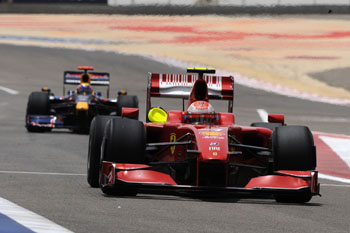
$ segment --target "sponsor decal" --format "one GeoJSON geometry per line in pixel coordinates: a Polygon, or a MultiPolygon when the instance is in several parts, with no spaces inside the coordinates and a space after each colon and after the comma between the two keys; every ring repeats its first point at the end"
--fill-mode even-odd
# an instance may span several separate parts
{"type": "Polygon", "coordinates": [[[69,78],[79,78],[80,80],[80,75],[82,74],[78,73],[79,74],[66,73],[66,76],[64,77],[69,78]]]}
{"type": "MultiPolygon", "coordinates": [[[[196,75],[182,74],[161,74],[159,80],[159,86],[160,88],[179,87],[177,86],[186,87],[192,87],[195,82],[198,78],[198,76],[196,75]]],[[[204,79],[207,83],[208,87],[211,89],[220,91],[222,88],[222,77],[220,76],[214,76],[204,75],[204,79]]]]}
{"type": "Polygon", "coordinates": [[[217,142],[212,142],[211,141],[210,146],[218,146],[220,144],[217,142]]]}
{"type": "MultiPolygon", "coordinates": [[[[55,126],[56,121],[57,117],[53,117],[50,119],[50,123],[46,124],[39,123],[34,121],[33,121],[29,123],[33,126],[40,127],[50,127],[54,128],[55,126]]],[[[32,121],[30,120],[29,120],[27,121],[32,121]]],[[[34,120],[36,120],[35,118],[34,120]]]]}
{"type": "Polygon", "coordinates": [[[209,149],[211,151],[219,151],[222,149],[220,147],[210,146],[209,149]]]}
{"type": "Polygon", "coordinates": [[[201,133],[201,134],[209,136],[217,136],[224,135],[220,132],[206,131],[202,132],[201,133]]]}
{"type": "Polygon", "coordinates": [[[224,130],[221,128],[212,128],[209,130],[216,132],[220,132],[224,130]]]}
{"type": "Polygon", "coordinates": [[[202,138],[206,139],[210,139],[223,140],[226,138],[222,136],[205,136],[202,138]]]}
{"type": "Polygon", "coordinates": [[[104,75],[92,74],[92,78],[99,79],[109,79],[109,76],[108,75],[104,75]]]}
{"type": "Polygon", "coordinates": [[[213,152],[213,156],[217,156],[217,152],[213,152]]]}
{"type": "MultiPolygon", "coordinates": [[[[170,142],[176,142],[176,134],[175,133],[171,133],[170,136],[170,142]]],[[[172,156],[174,154],[176,146],[172,146],[170,148],[172,156]]]]}

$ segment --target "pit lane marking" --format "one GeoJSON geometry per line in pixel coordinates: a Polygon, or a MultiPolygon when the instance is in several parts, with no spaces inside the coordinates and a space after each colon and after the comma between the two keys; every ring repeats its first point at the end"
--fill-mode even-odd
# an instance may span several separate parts
{"type": "Polygon", "coordinates": [[[0,232],[26,232],[49,233],[53,232],[58,233],[71,233],[73,232],[39,215],[16,204],[5,199],[0,197],[0,232]]]}
{"type": "Polygon", "coordinates": [[[0,171],[0,173],[7,174],[24,174],[41,175],[50,175],[67,176],[86,176],[86,174],[70,173],[56,173],[40,172],[35,172],[19,171],[0,171]]]}
{"type": "Polygon", "coordinates": [[[266,110],[262,109],[256,109],[257,113],[258,113],[260,118],[261,118],[262,122],[268,122],[268,112],[266,110]]]}
{"type": "Polygon", "coordinates": [[[0,90],[1,90],[13,95],[17,95],[19,92],[15,90],[2,86],[0,86],[0,90]]]}

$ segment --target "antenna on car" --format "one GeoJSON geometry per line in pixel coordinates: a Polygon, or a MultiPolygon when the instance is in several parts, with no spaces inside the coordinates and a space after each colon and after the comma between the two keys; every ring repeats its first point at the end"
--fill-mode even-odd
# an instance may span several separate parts
{"type": "Polygon", "coordinates": [[[206,73],[211,74],[215,74],[216,72],[217,71],[213,68],[196,67],[192,68],[187,68],[187,73],[197,73],[199,79],[203,79],[203,75],[206,73]]]}

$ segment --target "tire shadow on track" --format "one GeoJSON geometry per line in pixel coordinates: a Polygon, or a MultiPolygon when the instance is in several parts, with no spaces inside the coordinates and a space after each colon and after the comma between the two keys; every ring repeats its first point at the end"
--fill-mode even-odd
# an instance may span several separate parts
{"type": "Polygon", "coordinates": [[[215,203],[238,204],[245,204],[268,205],[274,205],[278,206],[280,205],[301,206],[306,206],[321,207],[324,205],[318,202],[300,203],[278,203],[274,200],[272,196],[268,195],[246,195],[222,196],[216,197],[208,195],[202,194],[204,195],[199,195],[179,194],[172,196],[168,193],[166,195],[157,193],[158,194],[152,193],[153,194],[147,193],[143,193],[136,196],[137,197],[124,196],[126,197],[118,196],[110,196],[102,194],[105,198],[116,199],[124,199],[147,200],[171,201],[175,201],[184,202],[184,201],[191,202],[202,202],[215,203]]]}

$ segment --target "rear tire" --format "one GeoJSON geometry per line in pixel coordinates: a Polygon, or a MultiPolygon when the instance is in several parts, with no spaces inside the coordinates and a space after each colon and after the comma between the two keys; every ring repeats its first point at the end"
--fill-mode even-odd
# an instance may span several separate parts
{"type": "Polygon", "coordinates": [[[121,116],[122,112],[122,108],[124,107],[133,108],[138,108],[138,98],[137,96],[127,95],[119,95],[117,103],[117,115],[120,116],[121,116]]]}
{"type": "MultiPolygon", "coordinates": [[[[120,118],[118,117],[111,120],[107,123],[105,132],[104,137],[102,153],[103,151],[103,157],[101,157],[101,160],[117,163],[144,164],[145,160],[146,130],[144,124],[140,121],[132,119],[124,118],[120,118]]],[[[103,192],[108,195],[131,196],[137,195],[137,189],[120,184],[116,184],[115,188],[105,187],[100,186],[103,192]]]]}
{"type": "MultiPolygon", "coordinates": [[[[26,116],[31,115],[49,115],[50,113],[49,98],[49,94],[46,92],[33,92],[29,95],[26,112],[26,116]]],[[[51,128],[34,126],[26,123],[26,127],[28,132],[44,132],[51,131],[51,128]]]]}
{"type": "MultiPolygon", "coordinates": [[[[274,158],[274,171],[283,170],[291,170],[302,171],[315,170],[316,166],[316,150],[315,148],[312,134],[308,127],[304,126],[284,126],[276,128],[273,134],[272,139],[274,158]]],[[[310,201],[312,197],[311,193],[306,192],[301,194],[287,195],[275,195],[276,202],[289,203],[305,203],[310,201]]]]}
{"type": "Polygon", "coordinates": [[[98,115],[93,118],[90,128],[89,145],[88,153],[87,168],[87,180],[90,185],[90,186],[95,188],[99,187],[99,176],[100,164],[101,148],[105,127],[108,121],[114,117],[110,116],[106,116],[98,115]]]}

